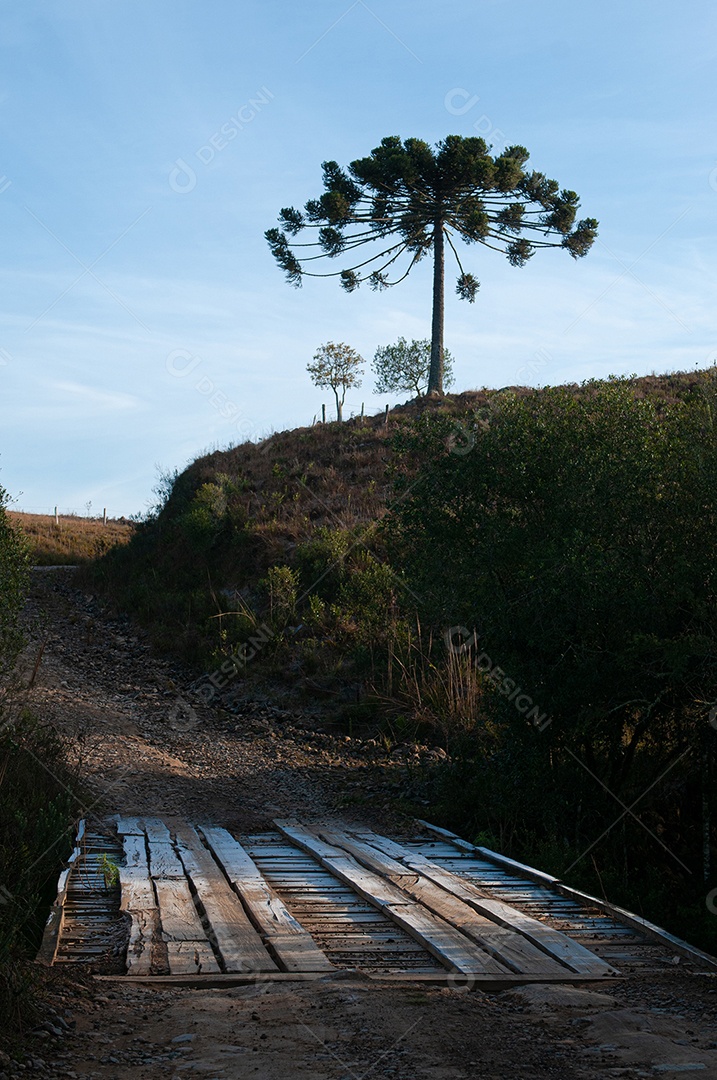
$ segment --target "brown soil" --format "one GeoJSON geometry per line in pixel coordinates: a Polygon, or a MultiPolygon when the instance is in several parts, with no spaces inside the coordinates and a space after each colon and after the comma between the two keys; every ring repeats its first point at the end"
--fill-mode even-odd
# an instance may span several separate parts
{"type": "MultiPolygon", "coordinates": [[[[260,984],[223,990],[156,989],[94,981],[88,974],[50,973],[46,1024],[31,1037],[23,1069],[0,1056],[0,1079],[29,1071],[50,1077],[138,1078],[199,1076],[209,1078],[393,1078],[397,1080],[532,1077],[643,1077],[692,1072],[717,1079],[717,978],[687,973],[683,965],[661,973],[615,982],[599,993],[583,988],[537,986],[496,994],[371,982],[356,975],[300,984],[260,984]]],[[[265,828],[275,816],[349,819],[397,833],[410,825],[395,811],[395,794],[429,751],[410,745],[388,756],[377,745],[323,731],[316,713],[288,714],[265,702],[247,703],[239,715],[204,709],[192,696],[190,680],[168,664],[154,660],[136,628],[107,616],[95,601],[74,589],[71,570],[37,570],[27,618],[35,639],[26,659],[31,671],[42,641],[47,641],[30,699],[35,714],[54,722],[65,737],[68,755],[86,782],[90,812],[150,812],[243,829],[265,828]]]]}

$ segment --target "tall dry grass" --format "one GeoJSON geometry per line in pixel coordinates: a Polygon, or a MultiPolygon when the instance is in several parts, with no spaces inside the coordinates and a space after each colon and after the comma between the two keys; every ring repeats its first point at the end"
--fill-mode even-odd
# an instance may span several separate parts
{"type": "Polygon", "coordinates": [[[385,680],[381,686],[374,686],[373,692],[383,702],[388,714],[400,715],[418,731],[422,729],[431,731],[447,749],[454,746],[485,721],[485,689],[480,671],[471,652],[447,649],[442,641],[436,641],[432,633],[424,635],[419,623],[415,632],[409,632],[405,640],[390,642],[385,680]]]}
{"type": "Polygon", "coordinates": [[[101,520],[71,516],[60,516],[57,524],[53,515],[38,515],[12,511],[8,511],[7,515],[13,526],[19,528],[28,541],[31,549],[31,560],[34,565],[76,565],[86,563],[104,554],[116,545],[128,543],[136,527],[127,520],[109,520],[105,526],[101,520]]]}

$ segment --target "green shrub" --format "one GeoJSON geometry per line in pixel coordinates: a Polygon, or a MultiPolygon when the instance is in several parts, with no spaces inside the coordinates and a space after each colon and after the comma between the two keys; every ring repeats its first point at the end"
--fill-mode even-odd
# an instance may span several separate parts
{"type": "Polygon", "coordinates": [[[299,572],[286,565],[282,566],[273,566],[269,568],[266,578],[259,581],[259,586],[266,595],[268,602],[270,619],[275,627],[283,629],[296,614],[296,608],[299,590],[299,572]]]}

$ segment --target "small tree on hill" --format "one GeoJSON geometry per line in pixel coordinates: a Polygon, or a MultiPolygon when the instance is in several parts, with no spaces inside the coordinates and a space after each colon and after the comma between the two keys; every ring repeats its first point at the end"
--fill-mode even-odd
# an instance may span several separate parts
{"type": "MultiPolygon", "coordinates": [[[[431,361],[431,343],[429,339],[421,340],[414,339],[409,343],[401,336],[395,344],[377,348],[372,363],[372,369],[377,377],[375,393],[393,393],[412,392],[421,397],[426,391],[429,382],[431,361]]],[[[444,348],[443,357],[443,387],[447,388],[453,385],[453,358],[450,352],[444,348]]]]}
{"type": "Polygon", "coordinates": [[[347,344],[329,342],[318,349],[311,363],[307,364],[307,369],[315,385],[321,388],[330,388],[335,396],[338,422],[343,419],[343,406],[347,389],[361,385],[361,380],[363,359],[359,353],[347,344]]]}

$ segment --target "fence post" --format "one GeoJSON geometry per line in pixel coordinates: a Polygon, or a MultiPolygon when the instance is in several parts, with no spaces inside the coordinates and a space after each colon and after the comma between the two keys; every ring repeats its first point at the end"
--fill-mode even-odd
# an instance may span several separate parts
{"type": "Polygon", "coordinates": [[[107,521],[107,510],[105,507],[103,510],[103,525],[105,525],[106,527],[107,521]]]}
{"type": "Polygon", "coordinates": [[[54,511],[54,515],[55,525],[59,525],[58,509],[55,505],[54,511]]]}
{"type": "Polygon", "coordinates": [[[326,408],[325,404],[322,404],[322,423],[325,424],[326,422],[326,408]]]}
{"type": "Polygon", "coordinates": [[[385,425],[388,425],[389,407],[388,403],[387,405],[386,403],[385,410],[385,419],[384,421],[385,425]]]}

